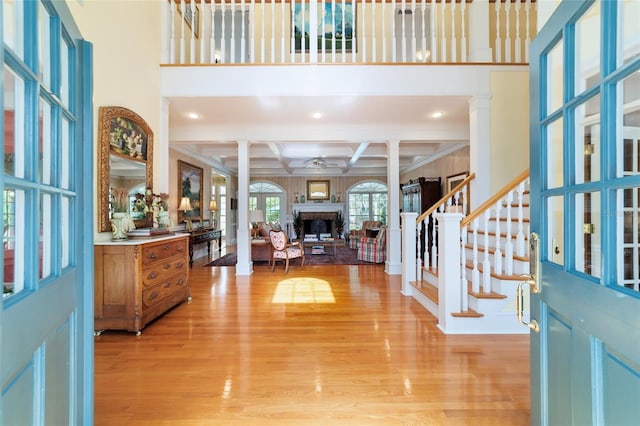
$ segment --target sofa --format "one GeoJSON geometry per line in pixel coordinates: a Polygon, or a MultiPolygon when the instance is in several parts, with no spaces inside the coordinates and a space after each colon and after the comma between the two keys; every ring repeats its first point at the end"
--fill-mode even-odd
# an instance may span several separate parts
{"type": "Polygon", "coordinates": [[[362,261],[376,263],[383,263],[386,259],[386,227],[381,227],[375,237],[371,236],[364,236],[360,238],[357,255],[357,260],[362,261]]]}
{"type": "Polygon", "coordinates": [[[363,221],[362,224],[361,229],[357,230],[351,230],[348,235],[349,241],[349,247],[352,249],[357,249],[361,237],[366,236],[367,229],[377,229],[382,226],[382,222],[378,221],[363,221]]]}

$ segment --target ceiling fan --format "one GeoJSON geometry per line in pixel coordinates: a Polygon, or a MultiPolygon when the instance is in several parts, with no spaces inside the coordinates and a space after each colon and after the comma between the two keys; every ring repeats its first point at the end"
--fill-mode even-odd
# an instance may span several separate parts
{"type": "Polygon", "coordinates": [[[326,168],[326,161],[320,158],[313,158],[308,160],[304,162],[304,164],[306,168],[312,168],[321,169],[326,168]]]}

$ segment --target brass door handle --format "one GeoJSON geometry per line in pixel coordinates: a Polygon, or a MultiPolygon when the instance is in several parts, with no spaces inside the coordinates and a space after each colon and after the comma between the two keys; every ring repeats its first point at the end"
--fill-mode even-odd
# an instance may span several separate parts
{"type": "Polygon", "coordinates": [[[536,283],[531,278],[531,276],[524,274],[529,279],[518,284],[516,298],[516,308],[518,321],[523,325],[527,327],[536,332],[539,332],[539,326],[538,322],[534,319],[527,323],[523,320],[524,308],[524,291],[523,287],[527,285],[531,286],[532,291],[536,293],[536,283]]]}

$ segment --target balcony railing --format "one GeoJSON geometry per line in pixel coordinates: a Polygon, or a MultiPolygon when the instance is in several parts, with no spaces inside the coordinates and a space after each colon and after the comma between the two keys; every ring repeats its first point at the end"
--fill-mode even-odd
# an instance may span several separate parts
{"type": "Polygon", "coordinates": [[[272,0],[168,0],[165,4],[165,64],[268,64],[345,63],[365,64],[388,63],[457,63],[482,62],[528,64],[529,44],[536,31],[536,3],[531,0],[480,0],[459,2],[447,0],[382,0],[304,0],[300,1],[272,0]]]}

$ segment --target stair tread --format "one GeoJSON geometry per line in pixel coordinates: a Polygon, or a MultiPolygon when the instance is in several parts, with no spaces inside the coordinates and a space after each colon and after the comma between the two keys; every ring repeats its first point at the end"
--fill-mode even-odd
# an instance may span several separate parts
{"type": "MultiPolygon", "coordinates": [[[[503,280],[514,281],[521,281],[524,279],[519,275],[515,275],[497,274],[491,270],[490,274],[492,277],[503,280]]],[[[466,267],[468,269],[473,269],[473,263],[468,261],[467,260],[466,267]]],[[[483,273],[483,268],[482,263],[478,262],[478,268],[479,272],[483,273]]]]}
{"type": "Polygon", "coordinates": [[[468,294],[473,296],[477,298],[478,299],[505,299],[508,297],[507,296],[499,293],[493,292],[493,291],[489,293],[478,292],[474,292],[472,289],[472,283],[469,281],[467,281],[468,287],[468,294]]]}
{"type": "Polygon", "coordinates": [[[468,311],[454,312],[450,314],[454,317],[475,318],[480,318],[484,316],[484,315],[475,311],[471,309],[466,310],[468,311]]]}
{"type": "Polygon", "coordinates": [[[410,284],[411,285],[435,303],[438,304],[438,289],[434,286],[426,281],[422,280],[423,281],[411,281],[410,284]]]}
{"type": "MultiPolygon", "coordinates": [[[[520,261],[526,262],[530,261],[528,257],[519,256],[514,254],[512,259],[520,261]]],[[[484,246],[478,246],[478,253],[484,253],[484,246]]],[[[495,248],[490,247],[488,250],[490,254],[495,254],[495,248]]],[[[469,249],[473,249],[473,246],[469,244],[465,244],[464,247],[469,249]]],[[[506,255],[503,251],[502,255],[503,259],[506,255]]]]}
{"type": "MultiPolygon", "coordinates": [[[[490,236],[494,236],[497,234],[493,231],[486,232],[486,231],[482,229],[480,229],[476,231],[479,235],[483,235],[487,232],[490,236]]],[[[517,233],[511,233],[511,237],[512,239],[516,239],[517,237],[517,233]]],[[[500,236],[505,238],[507,237],[507,233],[500,232],[500,236]]],[[[525,240],[528,240],[529,236],[525,234],[524,237],[525,240]]],[[[467,230],[467,233],[471,233],[474,231],[470,230],[467,230]]]]}

